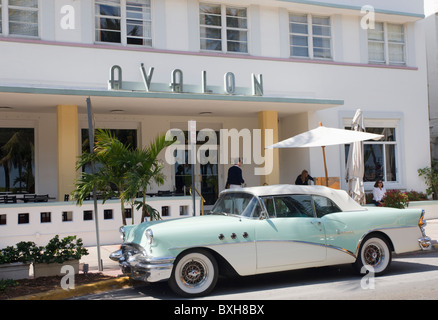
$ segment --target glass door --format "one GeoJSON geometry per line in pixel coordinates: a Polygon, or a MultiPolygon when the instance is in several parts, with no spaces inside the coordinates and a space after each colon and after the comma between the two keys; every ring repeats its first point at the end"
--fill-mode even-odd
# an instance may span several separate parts
{"type": "MultiPolygon", "coordinates": [[[[194,166],[195,172],[195,187],[205,200],[204,205],[204,210],[209,210],[217,200],[219,192],[219,165],[215,163],[200,164],[198,163],[194,166]]],[[[192,184],[192,165],[188,163],[189,151],[185,150],[185,163],[181,164],[177,162],[174,166],[175,173],[174,177],[175,193],[189,195],[192,184]]]]}

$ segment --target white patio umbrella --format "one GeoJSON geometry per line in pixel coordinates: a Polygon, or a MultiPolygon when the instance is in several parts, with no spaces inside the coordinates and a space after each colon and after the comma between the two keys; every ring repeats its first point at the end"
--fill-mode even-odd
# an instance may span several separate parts
{"type": "MultiPolygon", "coordinates": [[[[364,169],[364,163],[363,142],[361,141],[359,142],[353,142],[350,146],[347,160],[346,175],[346,179],[348,183],[348,192],[351,197],[358,203],[362,205],[366,204],[365,192],[363,183],[364,169]]],[[[362,111],[358,109],[352,121],[352,129],[356,132],[364,132],[365,128],[363,124],[363,118],[362,111]]]]}
{"type": "Polygon", "coordinates": [[[266,149],[271,148],[294,148],[317,147],[322,147],[326,184],[328,187],[328,178],[326,161],[325,150],[326,146],[334,145],[349,144],[358,141],[371,140],[369,139],[378,140],[384,136],[370,133],[326,127],[320,123],[320,126],[311,130],[266,147],[266,149]]]}

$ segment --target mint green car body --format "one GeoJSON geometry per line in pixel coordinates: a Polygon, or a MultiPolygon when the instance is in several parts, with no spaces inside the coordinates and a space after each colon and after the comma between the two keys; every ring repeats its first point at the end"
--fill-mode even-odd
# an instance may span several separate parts
{"type": "Polygon", "coordinates": [[[389,267],[392,252],[403,253],[430,248],[430,240],[425,234],[421,224],[424,213],[421,209],[398,209],[374,207],[363,207],[357,204],[343,191],[316,186],[300,186],[280,185],[265,187],[257,187],[223,191],[211,215],[149,222],[124,227],[124,243],[121,250],[112,254],[112,259],[119,261],[123,270],[133,278],[151,282],[169,279],[171,286],[177,293],[188,296],[202,295],[212,291],[217,278],[210,281],[197,279],[206,274],[218,273],[226,266],[242,276],[312,267],[352,263],[361,266],[368,264],[376,268],[376,273],[383,273],[389,267]],[[193,256],[186,265],[192,264],[190,270],[181,266],[184,256],[193,256]],[[211,264],[202,260],[214,260],[211,264]]]}

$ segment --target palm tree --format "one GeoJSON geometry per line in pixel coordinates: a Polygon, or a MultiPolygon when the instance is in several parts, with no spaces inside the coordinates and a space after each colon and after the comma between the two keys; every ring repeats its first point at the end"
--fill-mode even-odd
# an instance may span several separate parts
{"type": "Polygon", "coordinates": [[[163,165],[157,158],[160,152],[165,148],[174,143],[173,141],[166,141],[165,135],[158,135],[147,148],[141,149],[137,149],[132,152],[132,170],[127,173],[126,180],[126,185],[127,187],[122,196],[126,199],[134,199],[140,192],[142,201],[136,203],[138,204],[137,209],[142,208],[142,213],[141,222],[143,222],[146,216],[150,216],[150,220],[157,220],[161,219],[158,211],[154,209],[146,203],[146,193],[148,188],[153,182],[160,186],[164,183],[165,177],[163,173],[162,174],[163,165]]]}
{"type": "MultiPolygon", "coordinates": [[[[83,200],[88,197],[91,192],[95,189],[99,192],[104,202],[109,199],[116,197],[120,198],[121,194],[125,188],[125,176],[130,169],[130,163],[129,158],[130,154],[129,147],[126,146],[113,136],[109,131],[98,129],[96,131],[96,140],[93,154],[84,152],[77,163],[76,170],[80,170],[84,166],[93,162],[99,166],[95,173],[82,172],[75,184],[76,187],[72,194],[73,198],[77,201],[77,204],[82,204],[83,200]]],[[[126,220],[124,206],[124,201],[121,201],[122,223],[126,226],[126,220]]]]}
{"type": "Polygon", "coordinates": [[[124,207],[125,202],[134,204],[138,192],[141,192],[143,197],[141,202],[139,202],[138,208],[142,207],[142,222],[147,211],[152,219],[160,219],[159,214],[146,204],[146,192],[147,188],[153,181],[158,184],[164,183],[164,176],[162,173],[163,166],[157,159],[159,153],[166,147],[174,142],[165,140],[165,135],[158,136],[151,144],[148,148],[140,149],[132,149],[116,139],[109,131],[97,129],[96,132],[96,140],[93,154],[84,152],[78,161],[76,169],[80,170],[83,166],[92,162],[99,164],[95,173],[82,172],[79,178],[76,182],[76,188],[72,194],[74,200],[75,198],[78,204],[82,204],[83,200],[96,188],[101,194],[104,202],[113,197],[118,197],[121,202],[122,223],[126,226],[126,219],[124,207]]]}

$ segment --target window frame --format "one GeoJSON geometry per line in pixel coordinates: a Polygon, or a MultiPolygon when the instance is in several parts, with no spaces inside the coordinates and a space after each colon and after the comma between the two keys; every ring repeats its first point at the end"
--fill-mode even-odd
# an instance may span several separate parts
{"type": "Polygon", "coordinates": [[[41,30],[41,0],[36,0],[37,6],[36,8],[22,6],[10,5],[8,0],[0,0],[0,36],[5,36],[23,38],[39,39],[41,35],[40,36],[41,30]],[[37,23],[36,21],[37,35],[30,35],[11,33],[10,30],[10,18],[9,13],[10,9],[25,11],[32,11],[37,12],[37,23]]]}
{"type": "MultiPolygon", "coordinates": [[[[403,127],[401,119],[397,117],[391,118],[379,118],[376,114],[375,119],[364,119],[364,125],[365,129],[375,128],[392,129],[394,130],[395,139],[388,141],[364,141],[364,144],[373,145],[383,145],[382,154],[384,159],[383,172],[383,181],[386,189],[398,189],[403,188],[403,183],[404,179],[403,172],[398,168],[402,168],[403,154],[402,149],[403,147],[401,138],[403,135],[403,127]],[[394,146],[394,167],[396,178],[392,181],[387,181],[387,174],[388,170],[387,165],[387,158],[386,146],[390,145],[394,146]]],[[[348,156],[347,145],[343,146],[342,151],[344,155],[343,173],[345,179],[345,175],[348,156]]],[[[351,126],[352,118],[343,118],[343,128],[348,130],[351,126]]],[[[375,181],[364,181],[364,190],[372,190],[375,182],[375,181]]],[[[380,176],[375,178],[380,179],[380,176]]]]}
{"type": "Polygon", "coordinates": [[[382,25],[383,29],[382,33],[383,37],[383,40],[374,39],[370,39],[370,30],[374,29],[367,29],[367,45],[368,63],[371,64],[383,65],[406,66],[407,64],[407,35],[406,24],[387,22],[380,21],[376,21],[374,25],[382,25]],[[383,47],[383,60],[370,60],[370,43],[380,43],[383,47]],[[401,33],[403,40],[402,42],[393,40],[390,40],[389,33],[389,26],[398,26],[403,28],[401,33]],[[403,61],[391,61],[391,45],[401,46],[402,48],[403,61]]]}
{"type": "MultiPolygon", "coordinates": [[[[23,130],[27,130],[24,132],[31,132],[33,149],[31,146],[29,149],[32,153],[31,156],[32,166],[32,172],[30,173],[33,177],[32,183],[30,187],[21,187],[24,189],[20,189],[20,185],[14,186],[13,182],[13,178],[20,177],[12,174],[17,170],[10,170],[10,182],[9,189],[6,189],[7,185],[4,185],[5,191],[9,191],[21,193],[21,192],[26,191],[33,194],[33,193],[37,194],[38,190],[38,183],[39,179],[38,172],[38,156],[39,152],[38,139],[37,140],[38,134],[37,126],[31,121],[20,121],[0,120],[0,130],[11,130],[15,132],[14,134],[18,132],[23,132],[23,130]]],[[[27,171],[25,167],[22,167],[21,171],[24,177],[27,171]]],[[[3,147],[4,145],[0,143],[0,147],[3,147]]],[[[0,169],[3,170],[2,166],[0,164],[0,169]]],[[[0,183],[0,187],[3,187],[2,183],[0,183]]]]}
{"type": "MultiPolygon", "coordinates": [[[[118,45],[128,47],[134,47],[152,48],[154,44],[153,35],[153,21],[152,16],[153,0],[145,0],[149,3],[143,4],[145,8],[150,11],[149,20],[143,9],[142,13],[144,15],[142,20],[128,16],[129,12],[132,12],[128,9],[130,0],[119,0],[119,5],[115,5],[120,8],[120,16],[110,16],[100,15],[96,9],[98,5],[105,5],[106,0],[93,0],[93,36],[95,44],[106,45],[118,45]],[[103,30],[97,24],[97,20],[102,17],[107,17],[111,19],[116,19],[120,21],[120,30],[115,32],[120,32],[120,42],[103,41],[99,39],[98,34],[103,30]],[[128,35],[128,28],[129,20],[142,21],[143,35],[142,37],[136,37],[128,35]],[[134,39],[143,39],[143,45],[129,43],[129,38],[134,39]],[[145,24],[150,24],[149,31],[150,37],[147,37],[145,31],[145,24]]],[[[111,5],[110,1],[107,5],[111,5]]]]}
{"type": "MultiPolygon", "coordinates": [[[[288,15],[288,20],[289,52],[289,57],[296,59],[324,60],[329,61],[333,60],[334,55],[333,50],[333,18],[329,15],[327,16],[307,13],[289,12],[288,15]],[[316,47],[314,43],[315,38],[324,39],[329,39],[330,44],[329,49],[329,57],[323,57],[315,55],[315,49],[320,47],[316,47]],[[316,34],[314,32],[314,26],[325,27],[329,27],[330,34],[329,36],[316,34]],[[307,26],[307,33],[299,33],[293,31],[291,26],[293,23],[307,26]],[[294,45],[292,39],[294,37],[306,37],[307,41],[307,46],[302,46],[294,45]],[[307,56],[293,55],[292,48],[297,47],[307,48],[307,56]],[[317,19],[329,19],[329,24],[327,25],[317,24],[313,21],[317,19]],[[306,22],[291,21],[293,16],[298,17],[306,17],[306,22]]],[[[328,48],[321,47],[321,49],[326,49],[328,48]]]]}
{"type": "Polygon", "coordinates": [[[328,214],[342,212],[341,208],[331,199],[323,195],[313,194],[279,194],[277,195],[268,195],[260,197],[261,202],[268,218],[288,219],[292,218],[307,219],[309,218],[314,219],[319,219],[328,214]],[[302,200],[293,197],[308,197],[311,201],[311,209],[314,215],[310,216],[306,213],[300,213],[304,216],[277,216],[277,205],[276,198],[285,198],[290,197],[299,202],[302,200]],[[324,214],[320,214],[317,209],[315,202],[316,202],[315,197],[319,198],[323,198],[328,201],[338,209],[337,211],[329,212],[324,214]],[[272,210],[268,210],[266,203],[268,199],[272,201],[272,210]]]}
{"type": "Polygon", "coordinates": [[[198,11],[199,17],[198,21],[199,25],[199,47],[201,52],[218,52],[226,54],[240,54],[245,55],[250,54],[250,31],[249,24],[250,20],[248,7],[244,6],[232,5],[209,3],[205,3],[201,2],[199,4],[198,11]],[[206,28],[216,29],[220,30],[221,39],[220,37],[221,49],[219,50],[210,49],[206,48],[203,48],[202,43],[203,40],[208,38],[202,36],[202,28],[208,29],[206,28]],[[220,7],[220,26],[203,24],[201,22],[201,14],[202,16],[201,7],[202,5],[211,6],[216,6],[220,7]],[[245,18],[246,20],[246,28],[243,28],[228,26],[227,21],[227,8],[238,9],[244,9],[246,14],[245,18]],[[246,43],[246,52],[242,51],[233,51],[229,50],[228,45],[230,41],[228,38],[228,31],[246,32],[246,41],[231,41],[232,42],[242,42],[246,43]]]}

